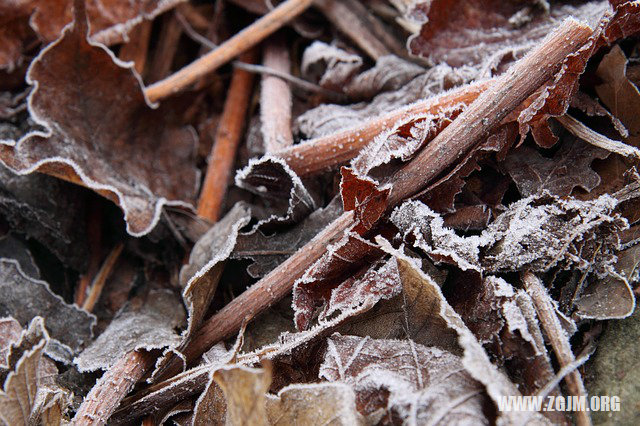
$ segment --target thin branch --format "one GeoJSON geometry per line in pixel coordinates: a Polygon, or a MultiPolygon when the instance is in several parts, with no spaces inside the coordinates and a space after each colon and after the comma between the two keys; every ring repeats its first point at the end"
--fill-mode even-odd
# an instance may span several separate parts
{"type": "Polygon", "coordinates": [[[87,298],[84,302],[82,307],[86,310],[90,312],[92,311],[101,294],[107,279],[110,275],[123,249],[124,243],[120,243],[114,247],[105,260],[100,269],[94,278],[87,298]]]}
{"type": "Polygon", "coordinates": [[[412,104],[403,108],[375,118],[360,125],[340,132],[306,141],[275,153],[279,157],[283,158],[292,169],[300,176],[306,176],[315,174],[347,162],[353,158],[380,133],[390,129],[398,123],[418,114],[437,114],[442,111],[459,104],[470,104],[495,81],[487,80],[467,85],[459,88],[412,104]]]}
{"type": "Polygon", "coordinates": [[[71,423],[75,425],[104,425],[124,397],[154,364],[155,357],[147,352],[132,351],[120,358],[98,381],[83,401],[71,423]]]}
{"type": "Polygon", "coordinates": [[[182,27],[186,35],[194,41],[199,44],[210,50],[217,48],[217,45],[204,36],[198,33],[190,24],[187,20],[178,9],[175,13],[176,14],[176,18],[182,27]]]}
{"type": "Polygon", "coordinates": [[[592,145],[626,157],[631,157],[640,158],[640,149],[619,141],[613,140],[591,129],[578,120],[567,114],[559,117],[555,117],[567,130],[577,137],[592,145]]]}
{"type": "MultiPolygon", "coordinates": [[[[233,74],[221,118],[218,125],[202,189],[198,203],[198,215],[213,222],[217,221],[221,212],[222,205],[232,170],[238,146],[242,136],[253,85],[253,75],[241,69],[236,69],[233,74]]],[[[254,61],[257,53],[253,49],[243,54],[243,59],[247,61],[254,61]]]]}
{"type": "Polygon", "coordinates": [[[233,62],[234,67],[243,69],[250,72],[277,77],[290,83],[306,91],[314,93],[319,93],[331,100],[335,102],[343,102],[346,100],[346,96],[340,93],[327,89],[303,79],[265,66],[245,63],[238,61],[233,62]]]}
{"type": "Polygon", "coordinates": [[[154,52],[153,58],[148,70],[148,77],[150,81],[157,81],[165,77],[170,73],[174,58],[177,52],[179,39],[182,33],[182,29],[176,17],[175,11],[164,17],[158,44],[154,52]]]}
{"type": "Polygon", "coordinates": [[[305,10],[312,4],[313,0],[287,0],[245,29],[223,43],[217,48],[170,76],[148,87],[145,92],[150,101],[156,101],[183,90],[204,75],[213,71],[226,63],[235,57],[251,48],[305,10]]]}
{"type": "MultiPolygon", "coordinates": [[[[552,301],[547,291],[538,277],[527,270],[523,275],[523,283],[534,304],[543,328],[555,353],[561,368],[569,366],[575,363],[575,357],[572,351],[569,340],[558,318],[552,301]]],[[[573,395],[586,397],[587,393],[580,374],[577,370],[573,369],[566,375],[565,380],[568,389],[573,395]]],[[[576,416],[577,424],[582,426],[591,425],[591,421],[588,413],[584,411],[577,411],[576,416]]]]}
{"type": "MultiPolygon", "coordinates": [[[[369,16],[365,6],[359,2],[351,0],[323,0],[316,2],[316,6],[336,28],[345,34],[368,55],[375,60],[383,56],[391,54],[391,50],[379,39],[384,37],[389,44],[390,35],[385,34],[385,31],[379,22],[368,22],[374,18],[369,16]]],[[[397,52],[402,49],[393,49],[397,52]]]]}
{"type": "MultiPolygon", "coordinates": [[[[263,75],[261,83],[260,98],[260,117],[264,148],[267,153],[293,145],[293,137],[291,127],[291,119],[292,97],[288,83],[277,77],[268,75],[263,75]]],[[[288,74],[291,66],[288,49],[282,37],[274,37],[264,46],[263,61],[264,66],[284,74],[288,74]]]]}

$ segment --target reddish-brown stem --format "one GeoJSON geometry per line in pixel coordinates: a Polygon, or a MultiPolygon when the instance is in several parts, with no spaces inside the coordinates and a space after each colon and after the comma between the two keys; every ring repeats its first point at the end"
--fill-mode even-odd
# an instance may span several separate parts
{"type": "Polygon", "coordinates": [[[75,304],[79,306],[83,305],[87,296],[87,291],[91,282],[98,271],[100,267],[100,261],[102,257],[102,209],[97,200],[94,200],[90,205],[87,217],[87,235],[90,246],[90,253],[89,264],[86,272],[80,277],[78,285],[75,295],[75,304]]]}
{"type": "Polygon", "coordinates": [[[101,294],[107,279],[110,275],[125,245],[120,242],[109,254],[103,263],[100,269],[93,279],[88,296],[81,307],[90,312],[92,311],[101,294]]]}
{"type": "Polygon", "coordinates": [[[148,48],[150,39],[152,22],[145,20],[132,30],[129,36],[129,41],[121,47],[119,54],[120,59],[124,61],[134,61],[134,67],[139,74],[143,75],[147,59],[148,48]]]}
{"type": "Polygon", "coordinates": [[[172,64],[178,47],[178,43],[182,32],[182,28],[174,13],[170,13],[164,17],[163,24],[158,43],[154,53],[153,58],[148,71],[150,81],[155,82],[165,77],[170,73],[172,64]]]}
{"type": "Polygon", "coordinates": [[[223,65],[235,57],[251,48],[305,10],[312,4],[313,0],[287,0],[248,27],[221,44],[218,48],[212,51],[165,79],[153,84],[146,89],[145,93],[151,101],[156,101],[171,95],[184,89],[206,74],[211,72],[223,65]]]}
{"type": "Polygon", "coordinates": [[[396,124],[418,114],[435,114],[459,104],[471,104],[494,80],[487,80],[468,85],[412,104],[403,108],[375,118],[355,127],[333,134],[310,140],[275,153],[279,157],[283,158],[292,169],[300,176],[306,176],[315,174],[347,162],[353,158],[380,133],[390,129],[396,124]]]}
{"type": "MultiPolygon", "coordinates": [[[[202,189],[198,203],[198,215],[212,222],[216,222],[220,215],[223,202],[238,146],[241,139],[253,85],[253,74],[240,69],[235,69],[233,73],[222,115],[218,125],[202,189]]],[[[243,60],[249,62],[255,62],[256,50],[250,50],[242,55],[243,60]]]]}
{"type": "MultiPolygon", "coordinates": [[[[291,127],[291,114],[292,100],[290,88],[286,81],[274,76],[266,74],[262,76],[260,99],[260,109],[261,127],[265,152],[269,153],[283,149],[293,145],[293,137],[291,127]]],[[[264,46],[263,65],[278,72],[289,73],[291,66],[288,49],[282,37],[274,37],[264,46]]]]}
{"type": "MultiPolygon", "coordinates": [[[[527,292],[530,295],[543,328],[557,358],[561,368],[569,365],[575,362],[575,358],[568,338],[558,318],[551,298],[538,277],[527,270],[523,275],[523,282],[527,292]]],[[[576,370],[572,370],[564,379],[571,394],[577,396],[582,396],[586,397],[587,394],[580,373],[576,370]]],[[[586,411],[577,411],[576,415],[577,425],[582,426],[591,425],[590,417],[586,411]]]]}
{"type": "Polygon", "coordinates": [[[73,425],[104,425],[124,397],[143,376],[148,369],[153,365],[155,357],[147,352],[132,351],[120,358],[98,381],[85,398],[72,421],[73,425]]]}

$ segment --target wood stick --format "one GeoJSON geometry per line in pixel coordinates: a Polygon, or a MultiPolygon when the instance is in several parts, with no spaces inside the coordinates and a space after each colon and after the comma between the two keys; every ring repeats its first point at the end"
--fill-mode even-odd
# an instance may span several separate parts
{"type": "Polygon", "coordinates": [[[112,250],[104,261],[100,269],[95,276],[91,285],[89,294],[82,306],[82,308],[90,312],[92,311],[101,294],[107,279],[110,275],[124,247],[124,243],[118,243],[112,250]]]}
{"type": "Polygon", "coordinates": [[[124,397],[154,364],[155,357],[147,352],[132,351],[126,354],[115,363],[98,381],[83,401],[71,423],[75,425],[104,425],[124,397]]]}
{"type": "Polygon", "coordinates": [[[387,32],[382,23],[367,11],[366,7],[358,1],[352,0],[322,0],[315,3],[316,7],[326,16],[329,21],[335,25],[337,29],[346,35],[372,59],[376,60],[383,56],[393,53],[399,56],[406,56],[404,46],[401,46],[397,40],[387,32]]]}
{"type": "Polygon", "coordinates": [[[410,105],[368,121],[359,126],[326,136],[315,138],[279,151],[273,154],[284,159],[291,168],[300,176],[308,176],[318,173],[347,162],[353,158],[380,133],[392,129],[394,125],[413,116],[420,114],[435,114],[459,104],[471,104],[494,80],[486,80],[479,82],[473,83],[410,105]]]}
{"type": "MultiPolygon", "coordinates": [[[[293,137],[291,127],[291,119],[292,97],[289,85],[283,80],[277,77],[269,75],[263,75],[261,81],[260,104],[260,111],[261,127],[265,152],[270,153],[293,145],[293,137]]],[[[263,59],[263,65],[276,71],[289,74],[291,66],[288,49],[282,37],[271,38],[264,48],[263,59]]]]}
{"type": "MultiPolygon", "coordinates": [[[[552,301],[547,291],[538,277],[528,270],[523,275],[523,283],[535,306],[538,316],[560,365],[562,368],[570,365],[575,362],[575,357],[572,351],[569,340],[558,318],[552,301]]],[[[568,389],[572,395],[586,397],[587,393],[580,375],[579,371],[574,370],[566,375],[565,380],[568,389]]],[[[577,411],[576,415],[577,425],[582,426],[591,425],[590,415],[585,411],[577,411]]]]}
{"type": "Polygon", "coordinates": [[[305,10],[312,4],[313,0],[287,0],[258,20],[207,54],[163,80],[157,82],[146,88],[145,93],[152,102],[165,98],[184,89],[206,74],[211,72],[223,65],[235,57],[251,48],[305,10]]]}
{"type": "Polygon", "coordinates": [[[161,31],[157,47],[155,49],[154,55],[148,71],[149,81],[157,81],[165,77],[170,73],[174,58],[177,52],[178,44],[182,32],[182,28],[176,16],[174,11],[164,17],[161,31]]]}
{"type": "Polygon", "coordinates": [[[145,20],[134,28],[129,35],[129,41],[121,47],[119,54],[119,58],[124,61],[133,61],[135,65],[134,66],[139,75],[143,75],[147,59],[148,48],[150,39],[152,23],[153,22],[145,20]]]}
{"type": "MultiPolygon", "coordinates": [[[[241,139],[252,90],[253,82],[253,74],[240,69],[235,69],[233,73],[222,115],[218,125],[202,189],[198,203],[197,215],[215,223],[219,218],[239,143],[241,139]]],[[[253,49],[242,55],[243,60],[253,62],[257,55],[253,49]]]]}

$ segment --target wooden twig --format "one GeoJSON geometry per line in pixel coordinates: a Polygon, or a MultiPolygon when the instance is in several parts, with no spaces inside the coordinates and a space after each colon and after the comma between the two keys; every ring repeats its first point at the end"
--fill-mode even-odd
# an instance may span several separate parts
{"type": "Polygon", "coordinates": [[[247,71],[263,75],[275,77],[288,82],[292,85],[309,92],[322,94],[326,98],[334,102],[343,102],[347,100],[346,96],[340,93],[324,88],[323,87],[288,73],[281,72],[271,68],[260,65],[248,64],[238,61],[233,62],[234,67],[240,68],[247,71]]]}
{"type": "Polygon", "coordinates": [[[337,133],[309,140],[286,149],[273,153],[284,159],[291,168],[300,176],[306,176],[315,174],[347,162],[353,158],[380,133],[390,129],[396,124],[418,114],[435,114],[459,104],[471,104],[494,80],[487,80],[468,85],[412,104],[403,108],[375,118],[360,125],[337,133]]]}
{"type": "MultiPolygon", "coordinates": [[[[523,274],[523,283],[535,306],[538,316],[560,365],[563,368],[574,364],[576,360],[571,348],[569,340],[561,325],[556,313],[553,303],[547,291],[542,284],[539,278],[531,272],[528,271],[523,274]]],[[[573,395],[586,397],[587,394],[580,373],[574,369],[566,375],[565,380],[568,389],[573,395]]],[[[591,425],[590,415],[585,411],[577,411],[576,416],[577,424],[582,426],[591,425]]]]}
{"type": "Polygon", "coordinates": [[[162,28],[157,46],[154,53],[153,58],[148,71],[149,81],[157,81],[167,76],[171,71],[171,67],[178,47],[178,43],[182,32],[182,28],[176,17],[175,12],[164,16],[162,28]]]}
{"type": "Polygon", "coordinates": [[[107,279],[110,275],[124,247],[124,243],[120,243],[114,247],[105,260],[100,269],[95,276],[91,285],[88,297],[87,297],[82,306],[86,310],[90,312],[92,311],[101,294],[107,279]]]}
{"type": "Polygon", "coordinates": [[[367,8],[360,2],[355,0],[318,0],[315,4],[318,9],[326,16],[329,21],[335,25],[337,29],[346,35],[359,47],[368,55],[375,60],[383,56],[393,53],[399,56],[406,56],[405,52],[406,50],[394,37],[389,34],[380,21],[368,12],[367,8]]]}
{"type": "MultiPolygon", "coordinates": [[[[235,69],[233,73],[222,115],[216,131],[215,138],[198,204],[198,215],[212,222],[216,222],[220,216],[222,205],[233,166],[238,146],[242,136],[253,85],[253,74],[240,69],[235,69]]],[[[254,61],[257,53],[252,49],[242,55],[244,61],[254,61]]]]}
{"type": "Polygon", "coordinates": [[[178,92],[184,89],[206,74],[211,72],[223,65],[235,57],[251,48],[308,8],[314,0],[287,0],[248,27],[226,41],[217,48],[165,79],[157,82],[146,88],[145,93],[151,101],[156,101],[178,92]]]}
{"type": "MultiPolygon", "coordinates": [[[[292,102],[291,91],[288,84],[280,78],[264,74],[261,81],[260,102],[260,110],[261,128],[265,152],[270,153],[293,145],[293,137],[291,127],[291,112],[292,102]]],[[[282,73],[289,73],[291,65],[288,49],[282,37],[274,37],[264,46],[263,59],[263,66],[282,73]]]]}
{"type": "Polygon", "coordinates": [[[559,117],[555,117],[567,130],[580,139],[592,145],[626,157],[631,157],[640,158],[640,149],[622,142],[620,141],[613,140],[591,129],[568,114],[559,117]]]}
{"type": "Polygon", "coordinates": [[[90,204],[87,216],[87,238],[90,244],[89,251],[89,264],[85,273],[81,275],[76,290],[74,303],[79,306],[83,305],[87,296],[87,291],[89,287],[100,267],[100,263],[102,258],[102,228],[103,224],[102,217],[102,207],[95,198],[90,204]]]}
{"type": "Polygon", "coordinates": [[[121,47],[119,54],[119,58],[124,61],[134,61],[134,67],[138,73],[138,74],[143,75],[147,59],[148,48],[150,39],[152,23],[153,22],[145,20],[134,28],[129,35],[129,41],[121,47]]]}
{"type": "Polygon", "coordinates": [[[120,358],[98,381],[83,401],[71,423],[75,425],[104,425],[124,397],[153,365],[155,357],[147,352],[132,351],[120,358]]]}

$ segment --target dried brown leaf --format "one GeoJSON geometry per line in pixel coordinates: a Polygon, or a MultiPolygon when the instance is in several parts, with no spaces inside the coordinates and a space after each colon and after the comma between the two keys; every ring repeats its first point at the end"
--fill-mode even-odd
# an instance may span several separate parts
{"type": "Polygon", "coordinates": [[[620,47],[616,45],[612,48],[610,52],[604,56],[597,69],[596,73],[602,80],[602,84],[597,85],[595,89],[600,99],[609,109],[613,115],[623,123],[629,132],[626,142],[634,146],[640,146],[640,119],[632,112],[640,109],[640,93],[635,85],[626,77],[626,72],[628,61],[624,53],[620,47]]]}
{"type": "Polygon", "coordinates": [[[35,86],[29,97],[29,110],[32,117],[46,131],[32,131],[17,141],[1,141],[0,160],[12,169],[22,174],[27,174],[37,170],[84,185],[117,202],[124,212],[128,231],[137,236],[148,233],[158,222],[163,204],[190,207],[195,194],[197,175],[193,160],[195,140],[192,130],[169,123],[171,113],[165,104],[153,110],[144,95],[139,78],[130,65],[124,66],[103,46],[87,42],[87,23],[81,6],[75,23],[65,31],[64,36],[44,49],[31,65],[26,79],[35,86]]]}

